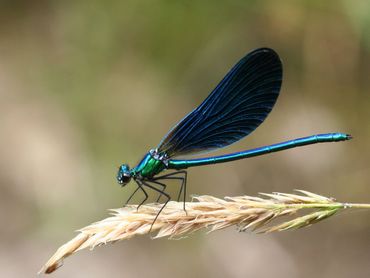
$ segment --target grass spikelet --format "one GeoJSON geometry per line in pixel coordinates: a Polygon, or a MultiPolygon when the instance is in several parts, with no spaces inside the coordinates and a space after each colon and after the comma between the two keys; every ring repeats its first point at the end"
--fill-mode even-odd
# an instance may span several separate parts
{"type": "Polygon", "coordinates": [[[291,230],[305,227],[314,224],[335,214],[340,210],[351,208],[370,208],[370,204],[359,204],[341,203],[329,198],[302,190],[297,190],[297,194],[275,193],[270,194],[260,193],[261,197],[242,196],[238,197],[226,197],[222,199],[210,196],[196,196],[192,202],[186,202],[186,212],[184,211],[182,202],[169,202],[158,217],[151,230],[151,225],[162,204],[151,204],[143,205],[137,211],[137,206],[133,205],[111,210],[112,216],[81,229],[76,237],[59,248],[39,272],[50,273],[62,265],[63,259],[76,252],[86,248],[92,249],[97,246],[130,238],[137,235],[149,234],[150,230],[157,233],[153,238],[167,237],[171,238],[183,236],[205,228],[211,232],[232,226],[236,226],[239,231],[245,231],[250,230],[259,233],[266,233],[291,230]],[[284,216],[291,216],[288,220],[273,225],[271,221],[275,222],[284,216]],[[295,215],[303,209],[311,209],[308,214],[300,216],[295,215]]]}

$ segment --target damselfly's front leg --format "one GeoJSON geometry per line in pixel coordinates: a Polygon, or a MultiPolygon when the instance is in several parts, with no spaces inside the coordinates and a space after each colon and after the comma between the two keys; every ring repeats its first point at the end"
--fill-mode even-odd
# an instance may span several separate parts
{"type": "Polygon", "coordinates": [[[140,188],[144,194],[145,196],[144,200],[138,205],[137,210],[141,207],[139,206],[142,206],[148,198],[148,194],[147,193],[143,187],[144,182],[139,180],[136,180],[137,186],[138,184],[138,189],[140,188]]]}
{"type": "Polygon", "coordinates": [[[127,205],[132,198],[140,188],[140,186],[137,186],[137,188],[135,190],[130,196],[127,200],[124,205],[124,207],[127,206],[127,205]]]}
{"type": "Polygon", "coordinates": [[[163,206],[161,207],[153,221],[150,228],[149,233],[150,233],[155,222],[162,211],[167,204],[170,200],[171,198],[168,194],[163,191],[160,190],[154,186],[148,183],[153,183],[158,184],[158,183],[152,180],[145,180],[147,181],[142,181],[142,185],[146,186],[159,193],[167,198],[167,199],[163,206]]]}

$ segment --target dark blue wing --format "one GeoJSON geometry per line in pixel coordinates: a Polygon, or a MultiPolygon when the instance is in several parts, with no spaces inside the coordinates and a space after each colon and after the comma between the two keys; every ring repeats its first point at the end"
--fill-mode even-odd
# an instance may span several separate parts
{"type": "Polygon", "coordinates": [[[167,153],[169,157],[213,150],[227,146],[241,139],[249,134],[259,126],[264,120],[272,109],[278,97],[282,81],[282,64],[276,52],[271,49],[265,48],[261,48],[253,51],[248,54],[237,63],[199,107],[194,110],[181,121],[167,134],[158,147],[158,151],[167,153]]]}

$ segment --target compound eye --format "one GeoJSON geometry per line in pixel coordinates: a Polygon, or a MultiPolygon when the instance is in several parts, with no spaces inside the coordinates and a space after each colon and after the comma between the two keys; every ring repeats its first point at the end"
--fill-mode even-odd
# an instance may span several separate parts
{"type": "Polygon", "coordinates": [[[128,183],[130,181],[131,177],[131,175],[127,173],[123,173],[122,178],[121,179],[123,183],[128,183]]]}
{"type": "Polygon", "coordinates": [[[124,185],[130,182],[131,178],[131,176],[123,175],[122,174],[117,176],[117,180],[119,184],[124,185]]]}
{"type": "Polygon", "coordinates": [[[122,185],[122,186],[128,183],[131,179],[131,174],[128,165],[123,164],[119,169],[118,171],[117,178],[118,183],[122,185]]]}

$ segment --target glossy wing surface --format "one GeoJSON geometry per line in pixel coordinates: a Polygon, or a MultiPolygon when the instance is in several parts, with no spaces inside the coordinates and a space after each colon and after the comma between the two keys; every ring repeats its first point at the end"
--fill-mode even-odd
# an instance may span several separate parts
{"type": "Polygon", "coordinates": [[[260,48],[249,53],[236,64],[206,99],[195,109],[174,127],[170,131],[164,138],[158,147],[159,152],[166,152],[169,157],[213,150],[227,146],[241,139],[249,134],[259,126],[264,120],[272,109],[278,97],[282,81],[282,64],[276,52],[267,48],[260,48]]]}

